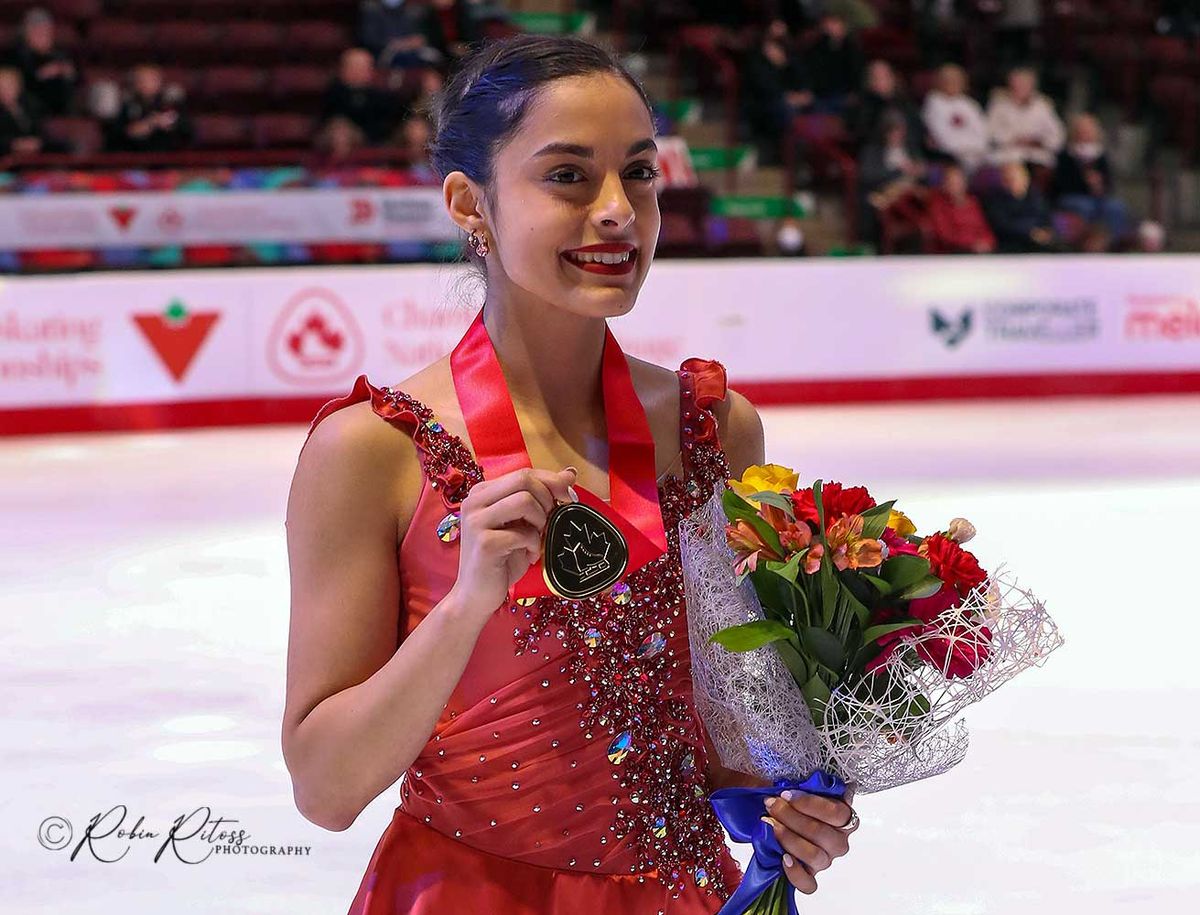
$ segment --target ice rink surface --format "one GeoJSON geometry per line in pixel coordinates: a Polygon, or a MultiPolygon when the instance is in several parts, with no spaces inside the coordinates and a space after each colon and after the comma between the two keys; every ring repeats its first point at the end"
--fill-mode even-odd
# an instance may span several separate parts
{"type": "MultiPolygon", "coordinates": [[[[396,786],[384,793],[343,833],[323,831],[296,813],[279,743],[289,606],[283,509],[305,425],[142,434],[103,434],[0,440],[0,615],[5,726],[0,759],[4,875],[0,911],[15,913],[334,915],[344,913],[399,796],[396,786]],[[246,831],[251,844],[308,847],[304,855],[213,857],[193,866],[153,855],[162,840],[110,838],[94,847],[113,863],[98,862],[86,849],[68,860],[90,818],[123,803],[126,827],[165,833],[172,820],[205,805],[246,831]]],[[[967,713],[973,744],[964,762],[943,776],[859,800],[862,826],[800,910],[811,915],[1030,915],[1034,913],[1190,913],[1200,898],[1200,782],[1190,770],[1200,754],[1196,707],[1200,697],[1196,518],[1200,518],[1200,396],[764,409],[769,461],[795,466],[804,482],[818,477],[868,485],[878,501],[895,498],[923,531],[965,515],[980,531],[970,546],[986,567],[1003,560],[1043,599],[1066,637],[1066,646],[967,713]]],[[[180,846],[194,860],[208,853],[198,837],[180,846]]]]}

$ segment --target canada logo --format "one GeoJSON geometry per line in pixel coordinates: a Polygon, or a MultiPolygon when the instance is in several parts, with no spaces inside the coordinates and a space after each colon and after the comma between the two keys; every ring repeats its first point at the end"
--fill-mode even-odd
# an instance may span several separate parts
{"type": "Polygon", "coordinates": [[[160,314],[133,314],[134,322],[176,382],[181,382],[188,369],[220,316],[218,312],[200,312],[190,311],[182,300],[176,296],[160,314]]]}
{"type": "Polygon", "coordinates": [[[309,287],[299,291],[287,301],[273,325],[268,341],[268,362],[277,376],[291,383],[335,381],[356,372],[364,357],[365,343],[362,332],[351,311],[337,295],[325,288],[309,287]]]}

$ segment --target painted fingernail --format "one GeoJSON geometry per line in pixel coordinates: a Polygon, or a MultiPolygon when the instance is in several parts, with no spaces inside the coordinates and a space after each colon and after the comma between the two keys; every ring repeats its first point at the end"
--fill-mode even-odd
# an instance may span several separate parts
{"type": "Polygon", "coordinates": [[[567,486],[567,491],[573,502],[580,502],[579,498],[573,486],[567,486]]]}
{"type": "Polygon", "coordinates": [[[772,808],[775,803],[777,802],[778,798],[771,796],[767,796],[764,800],[764,805],[768,810],[772,808]]]}
{"type": "Polygon", "coordinates": [[[795,792],[789,789],[782,791],[780,796],[784,801],[790,802],[795,796],[795,792]]]}
{"type": "Polygon", "coordinates": [[[785,867],[793,867],[795,864],[795,860],[789,853],[785,853],[782,858],[783,863],[785,867]]]}
{"type": "Polygon", "coordinates": [[[564,470],[568,470],[573,472],[578,477],[578,470],[574,465],[569,465],[564,468],[564,470]]]}

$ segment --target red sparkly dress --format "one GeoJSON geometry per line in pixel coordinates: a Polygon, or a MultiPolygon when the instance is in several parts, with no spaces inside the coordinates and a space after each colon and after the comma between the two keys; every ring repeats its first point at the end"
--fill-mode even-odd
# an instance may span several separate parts
{"type": "MultiPolygon", "coordinates": [[[[448,911],[521,915],[599,912],[687,915],[716,912],[742,878],[707,798],[705,740],[692,702],[689,645],[678,544],[678,523],[730,476],[710,404],[726,396],[726,369],[717,361],[689,358],[680,366],[682,472],[661,477],[658,488],[668,551],[593,598],[577,600],[538,596],[500,607],[482,630],[470,660],[426,746],[401,780],[400,806],[375,848],[349,915],[443,915],[448,911]]],[[[453,586],[459,563],[457,507],[483,472],[461,439],[445,430],[428,407],[400,390],[375,387],[361,374],[349,395],[326,403],[312,423],[349,404],[369,399],[378,416],[411,435],[420,453],[425,481],[413,518],[398,551],[406,635],[453,586]]]]}

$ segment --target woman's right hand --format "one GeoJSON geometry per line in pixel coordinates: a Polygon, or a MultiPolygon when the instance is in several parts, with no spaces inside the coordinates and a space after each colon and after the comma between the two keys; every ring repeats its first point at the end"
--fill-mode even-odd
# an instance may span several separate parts
{"type": "Polygon", "coordinates": [[[473,485],[460,506],[460,554],[458,576],[452,590],[460,606],[483,617],[490,616],[506,599],[509,590],[541,556],[543,532],[550,512],[558,501],[578,501],[571,486],[577,477],[575,468],[569,467],[558,472],[529,468],[518,469],[491,480],[483,480],[473,485]]]}

